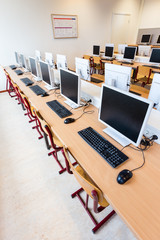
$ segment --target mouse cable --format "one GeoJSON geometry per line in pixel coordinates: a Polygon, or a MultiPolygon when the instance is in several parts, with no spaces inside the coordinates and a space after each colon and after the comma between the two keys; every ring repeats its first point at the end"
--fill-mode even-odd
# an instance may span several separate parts
{"type": "Polygon", "coordinates": [[[94,110],[89,111],[85,111],[90,105],[89,101],[88,104],[87,102],[83,109],[83,113],[77,118],[74,120],[77,120],[81,118],[84,114],[90,114],[94,113],[94,110]]]}
{"type": "Polygon", "coordinates": [[[140,151],[141,151],[143,157],[143,161],[142,165],[138,167],[131,170],[130,171],[132,172],[139,169],[143,167],[145,163],[145,159],[144,150],[141,149],[140,151]]]}

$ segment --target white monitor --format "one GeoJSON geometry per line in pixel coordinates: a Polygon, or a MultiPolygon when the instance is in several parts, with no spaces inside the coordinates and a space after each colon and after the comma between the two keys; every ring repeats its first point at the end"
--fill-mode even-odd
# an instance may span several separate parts
{"type": "Polygon", "coordinates": [[[37,69],[37,66],[35,58],[29,57],[29,61],[31,72],[35,80],[38,81],[43,80],[39,77],[40,73],[38,73],[39,69],[37,69]]]}
{"type": "Polygon", "coordinates": [[[129,46],[126,44],[118,44],[118,53],[123,54],[124,54],[125,47],[129,46]]]}
{"type": "Polygon", "coordinates": [[[95,56],[99,56],[100,54],[100,46],[98,45],[93,45],[93,55],[95,56]]]}
{"type": "Polygon", "coordinates": [[[105,57],[110,60],[113,59],[114,48],[114,44],[106,44],[105,49],[105,57]]]}
{"type": "Polygon", "coordinates": [[[76,57],[75,60],[76,69],[76,73],[80,75],[80,78],[86,80],[90,81],[90,64],[88,59],[85,59],[76,57]]]}
{"type": "Polygon", "coordinates": [[[54,81],[54,77],[55,76],[51,75],[50,69],[50,65],[47,63],[43,61],[39,61],[41,73],[42,79],[46,84],[45,87],[46,88],[49,90],[53,89],[57,87],[54,81]]]}
{"type": "Polygon", "coordinates": [[[151,46],[149,46],[139,45],[138,48],[138,55],[141,56],[150,56],[151,46]]]}
{"type": "Polygon", "coordinates": [[[29,66],[27,65],[27,61],[24,55],[22,54],[18,55],[20,56],[21,62],[21,67],[23,67],[25,72],[28,72],[29,70],[29,66]]]}
{"type": "Polygon", "coordinates": [[[101,93],[101,104],[99,114],[99,120],[108,127],[102,131],[109,135],[113,138],[123,146],[126,146],[132,143],[133,145],[138,146],[141,140],[151,111],[153,106],[153,102],[149,100],[128,92],[126,92],[110,86],[103,85],[101,93]]]}
{"type": "Polygon", "coordinates": [[[47,62],[51,67],[55,67],[53,56],[53,54],[48,52],[46,52],[45,55],[45,62],[47,62]]]}
{"type": "Polygon", "coordinates": [[[137,47],[135,47],[127,46],[129,47],[125,47],[123,58],[124,62],[125,61],[131,62],[134,61],[136,53],[137,47]]]}
{"type": "Polygon", "coordinates": [[[35,50],[35,56],[36,60],[40,61],[41,59],[41,54],[39,50],[35,50]]]}
{"type": "Polygon", "coordinates": [[[21,65],[20,57],[18,53],[19,52],[15,52],[15,56],[16,62],[20,67],[21,65]]]}
{"type": "Polygon", "coordinates": [[[160,106],[160,74],[156,73],[155,72],[153,79],[149,94],[148,99],[152,100],[154,103],[154,107],[158,109],[160,106]]]}
{"type": "Polygon", "coordinates": [[[81,94],[80,91],[81,85],[81,81],[79,75],[79,74],[73,72],[68,70],[62,69],[60,69],[60,91],[61,95],[65,97],[68,100],[64,102],[73,108],[76,108],[80,106],[80,98],[81,94]]]}
{"type": "Polygon", "coordinates": [[[113,64],[105,63],[105,84],[109,86],[113,86],[120,89],[125,91],[129,91],[130,86],[131,74],[132,69],[131,67],[123,66],[115,64],[113,64]]]}
{"type": "Polygon", "coordinates": [[[143,34],[141,38],[141,44],[149,44],[151,40],[152,35],[150,34],[143,34]]]}
{"type": "Polygon", "coordinates": [[[158,65],[159,67],[160,63],[160,48],[152,48],[152,50],[149,61],[150,62],[154,65],[158,65]]]}
{"type": "Polygon", "coordinates": [[[57,67],[58,71],[60,68],[64,69],[68,69],[67,66],[67,60],[65,55],[63,55],[57,54],[57,67]]]}

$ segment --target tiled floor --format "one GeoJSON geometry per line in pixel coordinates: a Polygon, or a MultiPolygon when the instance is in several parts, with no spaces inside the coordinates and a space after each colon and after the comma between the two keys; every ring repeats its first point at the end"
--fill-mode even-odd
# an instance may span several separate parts
{"type": "Polygon", "coordinates": [[[32,125],[28,123],[28,119],[24,114],[20,105],[14,99],[9,97],[7,93],[2,93],[0,96],[0,239],[3,240],[79,240],[89,240],[93,239],[104,240],[134,240],[136,239],[128,228],[123,222],[117,214],[103,227],[94,235],[91,230],[94,227],[91,221],[83,210],[78,200],[70,198],[70,194],[80,187],[73,176],[66,173],[59,175],[58,172],[59,168],[52,156],[47,156],[48,151],[45,147],[43,139],[39,140],[36,130],[32,130],[32,125]]]}

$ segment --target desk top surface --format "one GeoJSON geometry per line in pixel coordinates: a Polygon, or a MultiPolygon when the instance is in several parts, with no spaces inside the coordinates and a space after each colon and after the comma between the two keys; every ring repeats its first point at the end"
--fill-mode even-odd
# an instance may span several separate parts
{"type": "MultiPolygon", "coordinates": [[[[116,211],[132,230],[139,239],[152,240],[160,239],[160,233],[159,229],[160,223],[160,209],[159,205],[160,201],[160,163],[159,159],[160,151],[160,145],[155,143],[150,149],[145,152],[146,163],[142,168],[134,172],[133,171],[133,176],[128,182],[123,185],[119,185],[116,180],[118,173],[124,169],[133,169],[141,165],[143,161],[142,157],[142,153],[134,150],[129,147],[126,148],[122,151],[130,158],[128,160],[116,169],[114,169],[78,135],[78,131],[90,126],[92,127],[118,148],[123,149],[120,145],[102,131],[106,127],[98,121],[98,109],[91,105],[87,110],[94,110],[94,114],[84,114],[83,117],[71,124],[64,124],[64,120],[58,117],[46,104],[46,102],[57,99],[54,93],[54,90],[50,91],[48,97],[37,96],[18,79],[25,77],[30,77],[30,74],[26,74],[22,76],[17,76],[8,66],[7,70],[14,81],[18,84],[21,89],[28,97],[31,102],[41,114],[48,123],[53,127],[53,131],[58,135],[61,140],[68,148],[73,155],[99,187],[102,191],[108,201],[116,211]]],[[[82,108],[77,111],[73,111],[72,118],[78,118],[82,112],[82,108]]],[[[64,102],[64,98],[57,98],[61,103],[67,107],[64,102]]],[[[46,85],[42,82],[36,83],[42,87],[46,85]]]]}

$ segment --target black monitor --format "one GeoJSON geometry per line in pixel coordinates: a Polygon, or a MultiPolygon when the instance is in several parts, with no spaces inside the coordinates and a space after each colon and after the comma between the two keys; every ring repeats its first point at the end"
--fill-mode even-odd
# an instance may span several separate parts
{"type": "Polygon", "coordinates": [[[136,52],[136,49],[138,48],[134,47],[125,47],[125,49],[124,53],[123,58],[129,60],[134,60],[136,52]]]}
{"type": "Polygon", "coordinates": [[[139,145],[148,120],[148,118],[153,106],[153,102],[147,99],[143,98],[131,93],[123,91],[113,87],[104,85],[102,87],[101,100],[101,104],[99,114],[99,120],[103,123],[108,126],[106,130],[102,130],[109,135],[122,145],[125,146],[131,143],[137,146],[139,145]]]}
{"type": "Polygon", "coordinates": [[[105,49],[105,56],[111,58],[113,57],[113,53],[114,47],[110,46],[106,46],[105,49]]]}
{"type": "Polygon", "coordinates": [[[158,48],[153,48],[150,56],[149,62],[156,63],[156,64],[160,64],[160,49],[158,48]]]}
{"type": "Polygon", "coordinates": [[[93,48],[93,55],[98,55],[99,57],[100,53],[100,46],[96,45],[94,45],[93,48]]]}
{"type": "Polygon", "coordinates": [[[22,67],[25,68],[26,68],[24,56],[23,54],[20,54],[21,62],[22,67]]]}
{"type": "Polygon", "coordinates": [[[50,85],[51,85],[51,79],[50,75],[49,68],[48,64],[42,61],[39,61],[41,71],[42,79],[43,81],[50,85]]]}
{"type": "Polygon", "coordinates": [[[149,44],[151,39],[151,34],[145,34],[147,35],[142,35],[141,42],[142,43],[149,44]]]}
{"type": "Polygon", "coordinates": [[[35,59],[31,57],[29,57],[30,66],[31,72],[34,76],[37,76],[37,72],[36,63],[35,59]]]}
{"type": "Polygon", "coordinates": [[[158,45],[160,42],[160,36],[159,34],[157,41],[158,45]]]}
{"type": "Polygon", "coordinates": [[[64,97],[68,99],[69,100],[65,102],[72,107],[74,107],[73,105],[75,104],[75,107],[81,105],[80,104],[80,79],[79,75],[73,72],[68,70],[60,69],[60,92],[64,97]]]}

